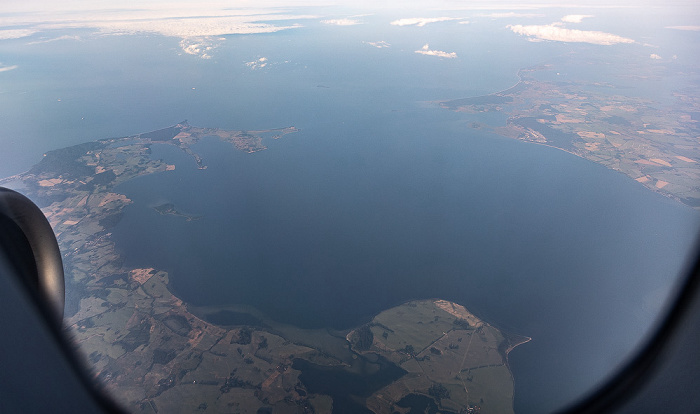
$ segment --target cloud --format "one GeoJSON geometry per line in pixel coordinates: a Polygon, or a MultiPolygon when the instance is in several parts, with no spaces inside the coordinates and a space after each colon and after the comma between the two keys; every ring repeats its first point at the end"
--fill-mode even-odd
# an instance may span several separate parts
{"type": "Polygon", "coordinates": [[[137,9],[129,5],[110,2],[106,4],[98,3],[90,11],[81,10],[85,4],[74,4],[67,2],[43,3],[41,8],[30,2],[14,13],[3,16],[2,21],[5,30],[0,30],[0,40],[26,37],[39,32],[58,29],[92,29],[104,34],[130,34],[147,33],[182,38],[244,34],[271,33],[301,27],[300,23],[278,24],[278,22],[312,19],[319,19],[316,15],[295,14],[286,12],[284,8],[249,8],[233,9],[225,2],[201,4],[194,2],[178,2],[174,3],[156,2],[142,3],[137,9]]]}
{"type": "Polygon", "coordinates": [[[416,50],[415,53],[432,56],[435,56],[443,58],[456,58],[457,54],[454,52],[447,52],[436,50],[430,50],[429,45],[430,44],[425,44],[420,50],[416,50]]]}
{"type": "Polygon", "coordinates": [[[660,60],[663,58],[657,54],[650,54],[650,58],[656,60],[660,60]]]}
{"type": "Polygon", "coordinates": [[[542,17],[546,16],[544,14],[534,13],[528,13],[506,12],[502,12],[498,13],[484,13],[475,15],[478,17],[487,17],[496,19],[497,18],[525,18],[542,17]]]}
{"type": "Polygon", "coordinates": [[[180,38],[180,46],[184,53],[197,56],[204,59],[209,59],[213,57],[211,53],[216,47],[215,39],[223,35],[242,34],[255,34],[270,33],[303,27],[296,23],[289,25],[275,25],[268,22],[300,18],[317,18],[317,16],[297,16],[277,14],[251,15],[244,14],[238,15],[179,18],[158,17],[154,18],[129,18],[120,14],[116,16],[106,16],[102,19],[84,17],[84,20],[72,21],[58,21],[45,23],[35,26],[35,32],[43,30],[78,28],[89,28],[98,30],[101,34],[112,35],[137,34],[141,33],[158,34],[166,36],[180,38]],[[265,19],[265,23],[257,21],[265,19]]]}
{"type": "Polygon", "coordinates": [[[595,17],[592,15],[567,15],[563,17],[562,17],[561,21],[563,22],[570,23],[581,23],[584,18],[586,18],[595,17]]]}
{"type": "Polygon", "coordinates": [[[264,57],[259,58],[259,59],[245,63],[245,65],[251,68],[251,70],[255,70],[264,68],[264,67],[268,66],[268,58],[264,57]]]}
{"type": "Polygon", "coordinates": [[[692,26],[688,25],[690,26],[669,26],[665,28],[672,29],[687,31],[700,31],[700,26],[692,26]]]}
{"type": "Polygon", "coordinates": [[[410,26],[414,25],[419,27],[423,27],[428,24],[432,23],[448,21],[459,20],[463,20],[462,18],[446,17],[438,17],[436,18],[409,18],[399,19],[391,22],[390,25],[401,26],[410,26]]]}
{"type": "Polygon", "coordinates": [[[631,39],[608,33],[596,31],[588,31],[568,29],[553,24],[551,25],[530,25],[526,26],[520,25],[509,25],[507,27],[517,34],[527,36],[533,41],[539,41],[544,40],[566,42],[575,42],[588,43],[600,45],[611,45],[621,43],[636,43],[631,39]]]}
{"type": "Polygon", "coordinates": [[[7,30],[0,30],[0,40],[16,39],[30,36],[36,33],[36,30],[28,29],[11,29],[7,30]]]}
{"type": "MultiPolygon", "coordinates": [[[[297,24],[286,26],[279,26],[266,23],[259,23],[240,16],[230,17],[210,17],[179,19],[172,19],[149,21],[106,21],[94,23],[94,27],[107,34],[123,34],[154,33],[167,36],[184,38],[227,35],[236,34],[252,34],[271,33],[301,27],[297,24]]],[[[70,24],[66,25],[56,24],[49,27],[54,28],[71,28],[76,26],[70,24]]],[[[272,16],[258,17],[260,19],[271,19],[272,16]]]]}
{"type": "Polygon", "coordinates": [[[67,40],[83,40],[78,36],[74,36],[64,35],[59,37],[43,39],[27,43],[27,45],[31,45],[48,43],[56,41],[67,40]]]}
{"type": "Polygon", "coordinates": [[[345,26],[357,25],[362,24],[362,22],[358,20],[354,19],[342,18],[344,19],[338,19],[322,20],[321,23],[332,25],[345,26]]]}
{"type": "Polygon", "coordinates": [[[18,65],[6,66],[2,66],[1,62],[0,65],[0,72],[4,72],[16,69],[18,68],[18,65]]]}
{"type": "Polygon", "coordinates": [[[216,46],[211,38],[186,38],[181,40],[179,44],[182,49],[184,53],[192,55],[197,56],[203,59],[211,59],[211,55],[210,53],[216,46]]]}
{"type": "Polygon", "coordinates": [[[391,46],[388,42],[384,41],[372,42],[367,42],[363,41],[363,44],[368,44],[374,47],[379,48],[387,48],[391,46]]]}

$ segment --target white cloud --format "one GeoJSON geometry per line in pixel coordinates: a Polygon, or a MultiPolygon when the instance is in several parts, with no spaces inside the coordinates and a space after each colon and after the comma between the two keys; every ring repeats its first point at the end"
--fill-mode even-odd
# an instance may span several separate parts
{"type": "Polygon", "coordinates": [[[4,72],[16,69],[18,68],[18,65],[6,66],[2,66],[1,62],[0,65],[0,72],[4,72]]]}
{"type": "Polygon", "coordinates": [[[542,17],[546,16],[544,14],[534,13],[529,13],[507,12],[501,12],[497,13],[484,13],[475,15],[478,17],[487,17],[496,19],[497,18],[525,18],[542,17]]]}
{"type": "MultiPolygon", "coordinates": [[[[150,21],[105,21],[90,23],[87,27],[93,27],[107,34],[123,34],[154,33],[167,36],[184,38],[227,35],[232,34],[250,34],[269,33],[301,27],[300,25],[280,26],[249,21],[247,17],[233,16],[231,17],[210,17],[179,19],[170,19],[150,21]]],[[[44,25],[49,28],[69,28],[80,27],[74,24],[60,24],[44,25]]],[[[272,19],[272,16],[258,17],[256,19],[272,19]]]]}
{"type": "Polygon", "coordinates": [[[368,44],[374,47],[379,48],[387,48],[391,46],[388,42],[384,41],[371,42],[367,42],[363,41],[364,44],[368,44]]]}
{"type": "Polygon", "coordinates": [[[631,39],[608,33],[596,31],[588,31],[568,29],[554,25],[530,25],[526,26],[520,25],[509,25],[507,27],[517,34],[528,36],[530,40],[537,41],[544,40],[566,42],[578,42],[602,45],[611,45],[621,43],[636,43],[631,39]]]}
{"type": "Polygon", "coordinates": [[[563,22],[570,23],[581,23],[584,18],[586,18],[595,17],[592,15],[567,15],[563,17],[562,17],[561,21],[563,22]]]}
{"type": "Polygon", "coordinates": [[[420,50],[416,50],[415,53],[432,56],[435,56],[443,58],[456,58],[457,54],[454,52],[447,52],[436,50],[432,50],[429,48],[429,44],[425,44],[420,50]]]}
{"type": "Polygon", "coordinates": [[[689,31],[700,31],[700,26],[692,26],[688,25],[690,26],[669,26],[665,28],[680,30],[689,31]]]}
{"type": "Polygon", "coordinates": [[[179,44],[182,49],[184,53],[192,55],[197,56],[203,59],[211,59],[211,55],[210,53],[216,46],[212,39],[206,37],[204,38],[186,38],[181,40],[179,44]]]}
{"type": "Polygon", "coordinates": [[[301,27],[300,23],[278,24],[279,22],[320,18],[315,15],[295,14],[288,12],[283,8],[250,8],[232,9],[227,2],[200,4],[196,2],[177,2],[173,3],[157,2],[140,3],[138,8],[117,2],[101,3],[92,3],[89,11],[82,10],[86,5],[81,2],[66,1],[42,3],[42,8],[28,1],[14,13],[3,16],[0,25],[6,29],[0,31],[0,40],[26,37],[42,31],[61,29],[92,29],[109,35],[124,34],[151,33],[180,38],[185,38],[239,34],[269,33],[301,27]]]}
{"type": "Polygon", "coordinates": [[[663,58],[657,54],[650,54],[650,58],[656,60],[660,60],[663,58]]]}
{"type": "Polygon", "coordinates": [[[362,24],[362,22],[358,20],[354,19],[342,18],[344,19],[338,19],[322,20],[321,23],[332,25],[345,26],[357,25],[362,24]]]}
{"type": "Polygon", "coordinates": [[[470,21],[468,20],[463,20],[458,22],[460,23],[458,24],[470,24],[470,21]]]}
{"type": "Polygon", "coordinates": [[[36,33],[36,30],[28,29],[11,29],[7,30],[0,30],[0,40],[16,39],[30,36],[36,33]]]}
{"type": "Polygon", "coordinates": [[[268,66],[268,60],[266,57],[261,57],[259,59],[244,63],[253,70],[261,69],[267,66],[268,66]]]}
{"type": "Polygon", "coordinates": [[[428,24],[432,23],[449,21],[458,20],[463,20],[462,18],[446,17],[438,17],[436,18],[409,18],[399,19],[391,22],[390,25],[401,26],[409,26],[414,25],[419,27],[423,27],[428,24]]]}
{"type": "Polygon", "coordinates": [[[59,37],[43,39],[27,43],[27,45],[31,45],[47,43],[64,40],[80,40],[82,39],[78,36],[74,36],[64,35],[59,37]]]}

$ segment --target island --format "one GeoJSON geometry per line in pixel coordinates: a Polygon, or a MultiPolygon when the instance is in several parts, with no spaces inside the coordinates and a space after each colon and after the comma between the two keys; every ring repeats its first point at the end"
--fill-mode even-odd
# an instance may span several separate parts
{"type": "Polygon", "coordinates": [[[184,213],[178,210],[174,204],[170,203],[166,203],[156,206],[154,206],[153,209],[154,210],[161,215],[169,215],[183,218],[187,221],[199,220],[202,216],[184,213]]]}
{"type": "MultiPolygon", "coordinates": [[[[471,128],[484,128],[502,136],[556,148],[598,163],[628,176],[651,190],[672,198],[696,209],[700,209],[700,147],[698,143],[700,115],[700,89],[691,83],[681,85],[671,96],[659,98],[670,102],[658,101],[619,92],[627,87],[608,82],[583,81],[577,78],[558,79],[562,66],[580,64],[576,61],[567,63],[565,59],[556,65],[548,64],[521,69],[518,74],[519,81],[511,88],[488,95],[440,102],[440,106],[446,109],[467,113],[501,112],[508,117],[504,125],[488,125],[472,121],[471,128]]],[[[656,80],[659,75],[645,66],[619,62],[626,72],[640,82],[656,80]]],[[[588,65],[598,64],[603,68],[606,62],[589,62],[588,65]]],[[[617,77],[609,77],[613,82],[617,77]]]]}
{"type": "MultiPolygon", "coordinates": [[[[111,231],[120,221],[124,208],[133,201],[115,189],[116,185],[146,174],[169,174],[177,168],[151,156],[152,145],[173,145],[192,157],[200,169],[207,168],[203,158],[191,149],[201,138],[214,136],[249,154],[267,149],[264,143],[298,131],[295,127],[257,131],[238,131],[195,127],[183,122],[170,127],[133,136],[94,141],[46,153],[41,161],[27,172],[0,180],[1,184],[25,193],[40,206],[54,229],[63,257],[66,279],[65,332],[99,385],[130,413],[205,412],[286,412],[331,413],[335,407],[351,407],[377,412],[409,412],[424,406],[431,412],[512,412],[513,380],[508,364],[508,352],[529,339],[508,334],[481,320],[458,304],[434,298],[409,302],[380,313],[367,324],[341,333],[327,329],[307,330],[273,321],[255,309],[234,305],[224,308],[198,308],[188,305],[170,291],[168,272],[150,267],[128,268],[115,246],[111,231]]],[[[159,214],[194,220],[200,216],[183,213],[172,202],[151,207],[159,214]]]]}

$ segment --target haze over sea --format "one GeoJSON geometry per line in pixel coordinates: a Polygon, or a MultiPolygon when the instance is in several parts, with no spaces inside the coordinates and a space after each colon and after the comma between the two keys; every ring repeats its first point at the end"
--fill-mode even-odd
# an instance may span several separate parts
{"type": "MultiPolygon", "coordinates": [[[[588,389],[623,360],[649,330],[663,306],[700,224],[700,217],[691,208],[650,191],[628,177],[562,151],[512,140],[469,127],[475,121],[497,125],[506,119],[500,114],[467,115],[438,108],[434,101],[482,95],[513,86],[520,68],[553,61],[569,46],[524,42],[513,48],[511,31],[474,31],[467,43],[459,26],[425,27],[411,32],[387,25],[371,25],[367,30],[335,29],[312,23],[303,28],[266,35],[234,36],[219,45],[213,60],[177,55],[177,40],[158,36],[84,38],[79,46],[61,41],[32,45],[42,51],[22,56],[25,43],[5,44],[2,50],[17,57],[21,69],[3,73],[3,86],[14,100],[0,100],[7,136],[33,136],[30,143],[3,142],[14,156],[0,169],[3,177],[26,169],[44,151],[94,139],[129,135],[169,126],[185,119],[195,126],[250,130],[297,126],[301,131],[267,143],[269,150],[245,154],[211,137],[193,147],[209,168],[198,171],[193,159],[171,145],[153,145],[153,155],[177,166],[175,171],[138,178],[117,188],[134,201],[113,233],[118,246],[128,264],[170,271],[173,292],[194,305],[248,304],[279,321],[304,327],[351,328],[369,320],[374,314],[411,299],[442,298],[458,302],[496,326],[534,339],[509,355],[515,382],[515,411],[540,412],[554,409],[588,389]],[[181,211],[204,216],[195,222],[158,214],[151,207],[170,201],[181,211]],[[427,39],[463,59],[440,59],[414,53],[427,39]],[[366,43],[389,38],[392,47],[381,50],[366,43]],[[128,53],[114,56],[101,51],[128,48],[128,53]],[[40,78],[50,86],[29,87],[40,78]],[[268,62],[257,69],[245,62],[268,62]]],[[[620,51],[597,47],[589,56],[620,51]]]]}

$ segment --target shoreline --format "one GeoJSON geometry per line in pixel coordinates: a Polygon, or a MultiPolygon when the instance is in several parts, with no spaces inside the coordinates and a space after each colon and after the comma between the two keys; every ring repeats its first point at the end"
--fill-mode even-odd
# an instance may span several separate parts
{"type": "MultiPolygon", "coordinates": [[[[623,174],[651,191],[682,204],[696,211],[700,211],[700,190],[691,178],[700,176],[700,168],[696,167],[700,157],[697,152],[677,150],[676,146],[684,144],[698,127],[685,124],[682,120],[693,108],[670,106],[660,113],[650,102],[576,89],[576,81],[543,90],[550,82],[533,79],[528,81],[527,73],[553,68],[548,63],[520,69],[518,73],[519,81],[509,88],[483,95],[443,101],[433,101],[442,109],[473,114],[496,112],[504,114],[507,118],[505,125],[500,126],[482,125],[490,132],[502,137],[557,149],[623,174]],[[523,116],[534,117],[558,132],[574,133],[576,137],[570,143],[572,150],[546,142],[540,142],[530,139],[528,128],[512,125],[509,121],[523,116]],[[662,126],[651,126],[647,123],[641,124],[629,119],[627,126],[613,125],[607,120],[612,116],[627,117],[629,113],[615,108],[636,107],[636,117],[644,115],[664,119],[662,126]],[[538,104],[549,102],[553,99],[577,94],[595,110],[594,115],[587,115],[586,121],[580,121],[579,112],[584,109],[570,98],[568,103],[560,104],[554,110],[550,104],[548,110],[540,109],[538,104]],[[511,98],[511,102],[476,102],[490,97],[511,98]],[[638,150],[626,152],[618,149],[634,141],[638,150]],[[552,113],[573,118],[567,121],[551,120],[552,113]],[[663,164],[653,164],[646,166],[639,163],[650,160],[660,159],[663,164]],[[596,145],[592,147],[579,148],[575,146],[577,142],[596,145]],[[599,133],[602,137],[583,135],[591,131],[599,133]],[[520,85],[526,85],[523,91],[516,90],[520,85]],[[612,161],[606,161],[601,157],[607,157],[612,161]],[[679,164],[679,160],[687,162],[679,164]]],[[[590,108],[586,107],[586,112],[591,113],[590,108]]]]}

